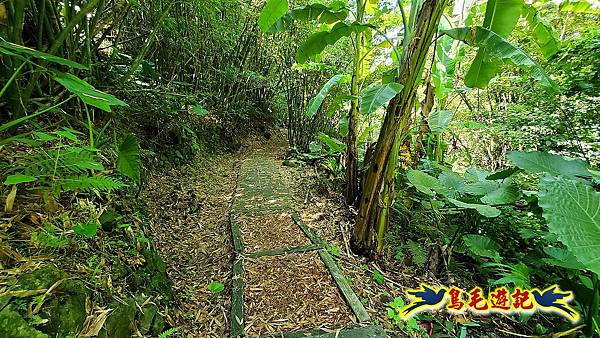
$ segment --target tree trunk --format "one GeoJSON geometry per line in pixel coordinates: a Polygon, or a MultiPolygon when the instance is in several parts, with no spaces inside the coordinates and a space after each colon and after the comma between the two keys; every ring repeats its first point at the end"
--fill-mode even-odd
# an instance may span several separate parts
{"type": "Polygon", "coordinates": [[[426,0],[419,11],[415,28],[415,34],[406,49],[399,75],[398,82],[404,85],[403,89],[391,100],[387,108],[385,118],[379,136],[373,157],[366,175],[360,202],[356,223],[353,229],[351,244],[353,251],[365,255],[370,255],[376,243],[374,234],[380,212],[381,194],[385,179],[385,173],[396,136],[401,144],[405,141],[407,128],[411,123],[411,115],[416,97],[416,91],[419,84],[427,54],[447,0],[426,0]],[[403,133],[398,135],[398,131],[403,133]]]}
{"type": "Polygon", "coordinates": [[[392,148],[390,158],[385,171],[385,175],[381,197],[382,202],[377,211],[378,217],[376,221],[377,227],[377,234],[376,241],[377,239],[376,253],[379,258],[383,255],[384,243],[384,237],[388,227],[389,221],[389,209],[394,202],[395,198],[395,174],[398,161],[399,152],[401,143],[399,142],[401,134],[398,134],[392,148]]]}
{"type": "MultiPolygon", "coordinates": [[[[345,159],[346,179],[346,189],[345,194],[347,205],[353,205],[356,203],[358,192],[358,154],[356,141],[358,132],[359,104],[358,99],[356,98],[351,101],[348,119],[348,133],[346,141],[346,155],[345,159]]],[[[359,92],[359,82],[362,76],[362,67],[364,36],[362,32],[355,33],[354,50],[354,58],[352,79],[351,86],[351,95],[357,97],[359,92]]],[[[364,16],[365,0],[357,0],[357,22],[362,22],[364,16]]]]}

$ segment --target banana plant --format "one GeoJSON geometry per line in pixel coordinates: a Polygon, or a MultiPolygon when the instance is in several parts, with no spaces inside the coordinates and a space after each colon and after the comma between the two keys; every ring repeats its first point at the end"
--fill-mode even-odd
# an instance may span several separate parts
{"type": "MultiPolygon", "coordinates": [[[[380,221],[386,214],[379,201],[386,201],[385,192],[387,166],[395,155],[394,151],[397,138],[404,140],[411,129],[411,116],[414,105],[413,94],[419,84],[424,65],[424,61],[429,47],[420,44],[430,42],[432,31],[438,30],[447,37],[478,48],[477,54],[465,77],[465,84],[470,87],[484,87],[498,73],[500,63],[508,63],[524,70],[550,92],[558,92],[559,88],[537,63],[524,51],[506,39],[515,27],[520,17],[526,19],[532,32],[532,36],[542,50],[543,55],[551,55],[556,52],[558,45],[548,25],[544,25],[535,8],[525,6],[523,0],[489,0],[486,4],[485,16],[482,26],[474,26],[468,15],[458,23],[464,27],[453,27],[450,20],[444,20],[444,24],[440,25],[440,15],[446,5],[445,1],[424,1],[411,4],[411,12],[409,16],[403,15],[404,35],[398,80],[404,87],[389,103],[383,125],[381,129],[369,170],[366,176],[357,218],[357,222],[353,231],[353,245],[360,252],[370,253],[374,242],[371,230],[385,223],[380,221]]],[[[431,76],[440,87],[436,89],[438,95],[438,111],[443,110],[446,96],[453,86],[456,61],[451,59],[461,58],[463,54],[461,47],[449,47],[450,42],[442,40],[440,48],[444,53],[437,58],[436,67],[439,73],[431,76]]],[[[458,12],[464,14],[464,8],[458,12]]]]}
{"type": "Polygon", "coordinates": [[[484,20],[481,26],[469,26],[440,30],[448,36],[478,48],[477,53],[464,78],[464,82],[467,87],[478,88],[484,88],[498,72],[502,63],[508,63],[527,71],[548,91],[555,92],[559,90],[555,83],[551,80],[540,66],[524,51],[510,42],[506,39],[514,29],[519,19],[523,17],[528,24],[531,36],[539,47],[542,54],[546,58],[550,57],[558,51],[559,45],[550,26],[541,17],[537,9],[531,5],[524,4],[523,0],[489,0],[486,5],[484,20]]]}
{"type": "Polygon", "coordinates": [[[326,96],[334,86],[349,83],[349,92],[334,99],[330,108],[341,106],[342,101],[350,101],[349,113],[340,117],[340,132],[346,136],[346,154],[345,158],[346,180],[346,199],[349,204],[354,204],[358,194],[358,157],[357,144],[361,113],[367,115],[384,106],[402,88],[399,84],[386,83],[370,86],[361,92],[361,88],[369,71],[373,47],[371,43],[373,34],[377,32],[377,28],[371,24],[365,22],[368,16],[372,18],[379,14],[379,0],[357,0],[352,11],[352,19],[348,18],[351,11],[344,1],[336,1],[328,5],[316,3],[296,8],[290,10],[286,0],[268,0],[261,13],[258,23],[262,31],[268,33],[278,33],[288,28],[296,21],[313,22],[320,25],[320,29],[310,35],[300,46],[296,52],[295,58],[298,63],[306,63],[324,51],[326,47],[334,44],[344,37],[351,37],[353,44],[353,56],[350,74],[338,74],[325,83],[315,98],[311,100],[306,116],[312,117],[319,112],[326,96]]]}

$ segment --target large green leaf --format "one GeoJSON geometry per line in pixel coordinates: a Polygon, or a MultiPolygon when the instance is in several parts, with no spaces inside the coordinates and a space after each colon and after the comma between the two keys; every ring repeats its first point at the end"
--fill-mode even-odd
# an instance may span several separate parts
{"type": "Polygon", "coordinates": [[[337,2],[327,6],[319,3],[311,4],[293,9],[289,11],[281,17],[269,28],[268,32],[272,33],[285,31],[294,21],[317,21],[321,23],[332,24],[336,22],[345,20],[349,13],[348,9],[341,3],[337,2]]]}
{"type": "Polygon", "coordinates": [[[379,108],[388,103],[396,94],[402,90],[403,86],[398,83],[387,83],[385,84],[380,84],[369,87],[365,89],[359,94],[360,104],[360,112],[364,114],[371,114],[379,108]]]}
{"type": "Polygon", "coordinates": [[[435,134],[439,134],[443,132],[448,126],[454,114],[450,111],[444,110],[437,110],[430,113],[427,121],[431,132],[435,134]]]}
{"type": "Polygon", "coordinates": [[[198,105],[194,105],[191,109],[192,113],[196,115],[201,117],[205,116],[209,114],[209,111],[202,106],[201,104],[196,104],[198,105]]]}
{"type": "Polygon", "coordinates": [[[334,85],[341,83],[347,82],[352,78],[346,74],[337,74],[325,83],[319,92],[311,101],[308,109],[306,113],[306,117],[312,117],[317,113],[321,106],[326,96],[334,85]]]}
{"type": "Polygon", "coordinates": [[[486,177],[486,180],[502,180],[507,178],[520,171],[521,171],[521,169],[517,167],[509,167],[511,168],[503,169],[497,171],[490,175],[486,177]]]}
{"type": "Polygon", "coordinates": [[[438,177],[439,182],[445,186],[447,190],[447,197],[456,197],[459,193],[464,193],[465,185],[464,178],[458,173],[448,170],[441,173],[438,177]]]}
{"type": "Polygon", "coordinates": [[[491,31],[482,27],[462,27],[449,30],[443,30],[444,33],[454,38],[465,42],[470,45],[481,47],[486,47],[486,52],[490,55],[529,72],[532,77],[540,82],[543,87],[549,91],[558,91],[556,84],[550,79],[541,66],[538,65],[528,54],[518,47],[491,31]]]}
{"type": "Polygon", "coordinates": [[[488,193],[479,200],[484,203],[490,205],[502,205],[514,203],[516,201],[520,198],[521,194],[520,190],[516,186],[512,185],[501,185],[499,188],[488,193]]]}
{"type": "Polygon", "coordinates": [[[467,209],[474,209],[480,214],[486,217],[491,218],[499,216],[502,213],[496,208],[491,206],[479,204],[468,203],[460,201],[455,199],[449,198],[449,202],[450,202],[457,207],[467,209]]]}
{"type": "Polygon", "coordinates": [[[587,164],[585,161],[577,159],[570,159],[558,155],[541,152],[528,152],[512,151],[507,154],[507,158],[517,166],[532,173],[547,173],[554,176],[563,175],[569,177],[591,177],[587,164]]]}
{"type": "Polygon", "coordinates": [[[555,54],[559,49],[559,41],[555,38],[553,29],[544,19],[540,17],[539,13],[532,5],[523,5],[523,15],[526,19],[531,30],[534,40],[539,47],[544,57],[548,58],[555,54]]]}
{"type": "MultiPolygon", "coordinates": [[[[514,28],[521,14],[523,4],[523,0],[488,0],[487,2],[484,20],[482,27],[483,27],[495,33],[499,36],[504,38],[508,37],[514,28]]],[[[465,85],[472,87],[481,88],[485,87],[496,74],[499,68],[499,64],[487,54],[487,46],[481,46],[469,70],[465,76],[465,85]]]]}
{"type": "Polygon", "coordinates": [[[55,72],[53,78],[71,92],[78,96],[83,102],[108,112],[111,112],[111,106],[115,105],[120,106],[127,106],[127,104],[113,96],[97,90],[93,86],[81,79],[69,73],[55,72]]]}
{"type": "Polygon", "coordinates": [[[317,137],[318,140],[324,143],[327,147],[327,153],[330,154],[334,154],[343,152],[346,148],[346,145],[342,142],[328,135],[323,133],[319,133],[317,137]]]}
{"type": "Polygon", "coordinates": [[[312,34],[304,41],[296,52],[295,58],[298,63],[304,63],[309,60],[310,57],[318,54],[322,52],[326,48],[328,44],[325,38],[328,36],[329,32],[325,31],[321,31],[312,34]]]}
{"type": "Polygon", "coordinates": [[[136,137],[132,134],[128,134],[123,141],[119,147],[118,151],[118,156],[117,169],[124,175],[128,177],[134,181],[134,182],[139,183],[140,179],[140,155],[138,142],[136,137]]]}
{"type": "Polygon", "coordinates": [[[359,97],[345,94],[342,94],[337,96],[332,99],[325,114],[328,118],[331,118],[338,110],[342,108],[345,102],[353,100],[358,98],[359,97]]]}
{"type": "Polygon", "coordinates": [[[448,188],[441,183],[438,179],[426,173],[419,170],[409,170],[406,174],[408,181],[419,191],[429,196],[434,196],[436,193],[441,195],[445,195],[449,192],[448,188]]]}
{"type": "Polygon", "coordinates": [[[443,100],[454,88],[454,84],[456,68],[456,64],[464,59],[464,44],[459,44],[455,51],[453,47],[454,40],[450,37],[444,35],[438,39],[432,73],[432,82],[435,88],[436,97],[443,100]]]}
{"type": "Polygon", "coordinates": [[[261,12],[259,17],[258,22],[260,29],[264,32],[268,32],[273,25],[281,18],[287,13],[289,8],[287,0],[268,0],[265,6],[261,12]]]}
{"type": "Polygon", "coordinates": [[[522,11],[522,7],[524,4],[524,0],[488,0],[487,2],[485,15],[483,24],[482,26],[504,38],[508,37],[513,30],[517,23],[522,11]]]}
{"type": "Polygon", "coordinates": [[[19,174],[14,174],[16,175],[11,175],[7,177],[3,183],[6,185],[13,185],[17,184],[26,183],[37,181],[37,178],[32,176],[19,174]]]}
{"type": "Polygon", "coordinates": [[[499,262],[501,259],[499,252],[500,246],[494,241],[490,238],[486,236],[471,234],[463,236],[463,242],[471,252],[477,256],[489,258],[493,259],[495,262],[499,262]]]}
{"type": "Polygon", "coordinates": [[[600,274],[600,194],[591,187],[579,182],[560,177],[556,178],[547,176],[540,180],[539,204],[543,209],[543,215],[548,223],[548,227],[585,267],[597,274],[600,274]]]}
{"type": "Polygon", "coordinates": [[[8,42],[0,38],[0,50],[7,50],[19,55],[24,55],[33,57],[73,68],[87,70],[87,67],[76,62],[62,58],[57,56],[42,52],[23,46],[8,42]]]}
{"type": "Polygon", "coordinates": [[[484,263],[482,267],[495,267],[502,276],[502,278],[496,280],[491,283],[493,285],[504,285],[512,283],[517,287],[526,288],[530,288],[530,273],[528,267],[524,263],[512,264],[484,263]]]}
{"type": "Polygon", "coordinates": [[[565,0],[560,3],[559,8],[562,11],[574,12],[579,13],[596,14],[600,14],[600,5],[597,1],[575,0],[565,0]]]}
{"type": "Polygon", "coordinates": [[[569,269],[581,270],[585,268],[569,250],[561,248],[553,247],[544,247],[544,252],[552,258],[544,258],[543,261],[548,264],[563,267],[569,269]]]}
{"type": "Polygon", "coordinates": [[[349,129],[349,118],[348,114],[345,114],[341,116],[339,120],[339,131],[340,135],[345,137],[348,135],[349,129]]]}
{"type": "Polygon", "coordinates": [[[97,221],[90,221],[85,223],[73,226],[73,232],[79,235],[83,236],[87,238],[93,238],[97,235],[97,231],[100,226],[97,221]]]}
{"type": "Polygon", "coordinates": [[[304,63],[309,60],[309,58],[320,53],[329,45],[333,45],[341,38],[350,36],[351,33],[356,32],[360,32],[372,28],[372,26],[367,24],[362,24],[355,22],[348,24],[342,22],[338,22],[332,27],[330,31],[322,31],[314,33],[307,38],[300,46],[296,53],[295,58],[298,63],[304,63]]]}
{"type": "Polygon", "coordinates": [[[467,72],[465,76],[464,82],[467,87],[476,88],[484,88],[489,82],[497,73],[500,67],[501,63],[494,59],[480,49],[476,55],[467,72]]]}

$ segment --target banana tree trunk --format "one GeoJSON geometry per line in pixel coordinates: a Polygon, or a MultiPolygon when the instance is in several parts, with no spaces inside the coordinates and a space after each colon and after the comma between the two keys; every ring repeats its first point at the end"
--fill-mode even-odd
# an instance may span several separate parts
{"type": "Polygon", "coordinates": [[[418,13],[416,21],[414,35],[406,49],[400,71],[398,80],[404,87],[390,102],[387,108],[385,118],[378,139],[373,157],[366,175],[361,196],[356,223],[353,229],[351,244],[353,251],[365,255],[371,255],[376,244],[375,231],[380,212],[381,194],[384,185],[386,168],[397,136],[401,145],[404,141],[411,122],[411,117],[416,98],[416,93],[422,74],[427,54],[447,0],[426,0],[418,13]]]}
{"type": "Polygon", "coordinates": [[[378,211],[378,218],[376,222],[377,226],[377,243],[376,252],[377,256],[382,256],[384,247],[384,237],[388,227],[389,221],[389,209],[394,202],[396,196],[395,191],[395,174],[398,161],[400,146],[400,134],[398,134],[392,148],[390,159],[387,165],[383,189],[381,196],[382,196],[381,210],[378,211]]]}
{"type": "MultiPolygon", "coordinates": [[[[346,141],[346,151],[345,164],[346,188],[345,195],[347,204],[352,205],[356,203],[358,192],[358,163],[357,140],[358,129],[359,107],[358,98],[354,98],[351,102],[348,118],[348,133],[346,141]]],[[[354,53],[353,70],[351,86],[351,95],[357,97],[359,92],[359,82],[362,76],[362,63],[364,48],[364,34],[361,32],[357,32],[354,37],[354,53]]],[[[362,22],[364,16],[365,0],[357,0],[357,21],[362,22]]]]}

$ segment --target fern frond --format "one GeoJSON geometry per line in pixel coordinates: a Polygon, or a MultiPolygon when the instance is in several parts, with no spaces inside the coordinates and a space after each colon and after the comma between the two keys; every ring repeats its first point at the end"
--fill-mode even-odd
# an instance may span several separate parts
{"type": "Polygon", "coordinates": [[[158,337],[159,338],[166,338],[174,334],[177,330],[177,328],[171,328],[161,333],[158,337]]]}
{"type": "Polygon", "coordinates": [[[65,147],[67,148],[54,149],[46,151],[42,150],[28,155],[19,160],[19,163],[28,168],[26,173],[38,176],[50,176],[63,177],[72,174],[83,174],[89,169],[101,171],[105,168],[94,159],[95,151],[78,147],[65,147]]]}
{"type": "Polygon", "coordinates": [[[413,263],[419,267],[424,267],[426,262],[427,262],[428,258],[427,250],[420,244],[411,240],[409,240],[406,245],[412,257],[412,259],[413,263]]]}
{"type": "Polygon", "coordinates": [[[104,193],[109,193],[113,191],[121,188],[126,185],[117,179],[112,177],[102,176],[78,176],[76,177],[72,177],[61,180],[61,186],[64,191],[69,191],[78,190],[86,192],[91,192],[95,190],[104,193]]]}

